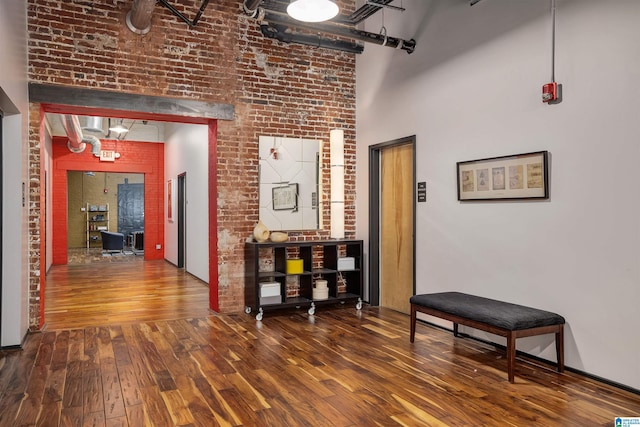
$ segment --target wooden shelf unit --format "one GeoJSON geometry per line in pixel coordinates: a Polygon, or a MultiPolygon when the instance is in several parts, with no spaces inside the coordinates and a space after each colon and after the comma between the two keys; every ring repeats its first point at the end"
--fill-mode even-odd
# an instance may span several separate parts
{"type": "Polygon", "coordinates": [[[363,240],[316,240],[278,243],[268,242],[263,243],[249,242],[245,243],[245,313],[256,311],[256,319],[261,321],[263,311],[291,308],[309,307],[309,314],[314,314],[316,306],[356,301],[356,309],[362,308],[363,282],[363,240]],[[260,304],[260,285],[264,282],[276,282],[280,284],[280,303],[260,304]],[[313,300],[313,283],[318,277],[327,281],[330,297],[320,300],[313,300]],[[287,274],[286,261],[292,258],[300,258],[303,262],[303,272],[298,274],[287,274]],[[287,277],[298,277],[299,293],[296,297],[287,297],[287,277]],[[342,256],[354,258],[354,269],[338,271],[338,259],[342,256]],[[260,269],[261,261],[270,258],[274,271],[264,271],[260,269]],[[294,257],[290,256],[291,252],[297,253],[294,257]]]}
{"type": "Polygon", "coordinates": [[[95,205],[87,203],[86,206],[86,246],[88,250],[92,244],[102,243],[100,231],[109,231],[109,204],[99,205],[95,205]]]}

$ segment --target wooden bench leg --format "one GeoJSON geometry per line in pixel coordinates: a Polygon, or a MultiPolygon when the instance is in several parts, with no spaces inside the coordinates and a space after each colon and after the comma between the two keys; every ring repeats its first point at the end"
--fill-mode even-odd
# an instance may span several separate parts
{"type": "Polygon", "coordinates": [[[563,329],[564,325],[560,325],[558,331],[555,335],[556,346],[557,360],[557,368],[560,373],[564,372],[564,352],[563,329]]]}
{"type": "Polygon", "coordinates": [[[415,306],[411,303],[411,309],[410,330],[410,342],[412,343],[414,342],[416,325],[416,310],[415,306]]]}
{"type": "Polygon", "coordinates": [[[506,346],[508,370],[508,379],[510,383],[514,383],[515,356],[516,352],[516,340],[515,333],[512,331],[507,334],[507,346],[506,346]]]}

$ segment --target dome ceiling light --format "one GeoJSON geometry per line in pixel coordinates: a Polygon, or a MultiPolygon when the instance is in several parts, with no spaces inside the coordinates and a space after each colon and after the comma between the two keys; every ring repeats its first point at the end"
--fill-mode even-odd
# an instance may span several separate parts
{"type": "Polygon", "coordinates": [[[331,0],[292,0],[287,8],[287,14],[298,21],[309,22],[322,22],[331,19],[337,15],[339,11],[337,4],[331,0]]]}

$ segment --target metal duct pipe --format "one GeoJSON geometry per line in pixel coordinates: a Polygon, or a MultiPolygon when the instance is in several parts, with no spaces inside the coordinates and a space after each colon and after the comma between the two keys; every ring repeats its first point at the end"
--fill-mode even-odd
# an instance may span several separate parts
{"type": "Polygon", "coordinates": [[[267,22],[284,26],[295,26],[321,32],[328,34],[374,43],[384,46],[388,46],[394,48],[398,48],[407,51],[410,55],[414,51],[416,43],[414,39],[409,40],[405,40],[381,34],[358,30],[351,26],[347,26],[316,23],[294,22],[285,17],[278,14],[266,11],[264,18],[267,22]]]}
{"type": "Polygon", "coordinates": [[[82,130],[87,131],[104,133],[103,124],[103,117],[88,116],[84,116],[83,121],[82,130]]]}
{"type": "Polygon", "coordinates": [[[99,157],[100,155],[101,148],[101,144],[100,140],[96,137],[92,135],[87,135],[83,137],[82,142],[85,143],[89,143],[92,147],[91,152],[94,156],[99,157]]]}
{"type": "Polygon", "coordinates": [[[126,22],[127,26],[132,32],[143,35],[149,32],[151,28],[151,19],[156,0],[134,0],[131,10],[126,14],[126,22]]]}
{"type": "Polygon", "coordinates": [[[74,115],[63,115],[61,118],[62,122],[65,132],[68,137],[68,141],[67,145],[70,151],[74,153],[80,153],[84,151],[86,147],[86,145],[83,141],[82,131],[78,117],[74,115]]]}
{"type": "Polygon", "coordinates": [[[68,137],[68,141],[67,145],[70,151],[74,153],[80,153],[84,151],[87,143],[91,144],[92,148],[91,152],[96,156],[100,156],[101,143],[99,139],[92,135],[83,136],[78,116],[74,115],[63,115],[61,118],[63,126],[68,137]]]}
{"type": "Polygon", "coordinates": [[[243,8],[246,15],[255,18],[258,16],[259,12],[259,7],[263,0],[245,0],[243,3],[243,8]]]}

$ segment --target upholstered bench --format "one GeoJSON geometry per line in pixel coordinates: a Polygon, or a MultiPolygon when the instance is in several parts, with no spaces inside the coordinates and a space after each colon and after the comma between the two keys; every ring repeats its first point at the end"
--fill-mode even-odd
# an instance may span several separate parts
{"type": "Polygon", "coordinates": [[[514,370],[517,338],[551,333],[555,333],[555,338],[558,372],[564,372],[564,366],[563,327],[566,321],[562,316],[548,311],[457,292],[445,292],[439,293],[415,295],[410,298],[411,310],[410,341],[414,343],[416,324],[416,311],[453,322],[453,328],[454,336],[458,337],[458,325],[468,326],[507,338],[506,351],[509,382],[514,382],[514,370]]]}

